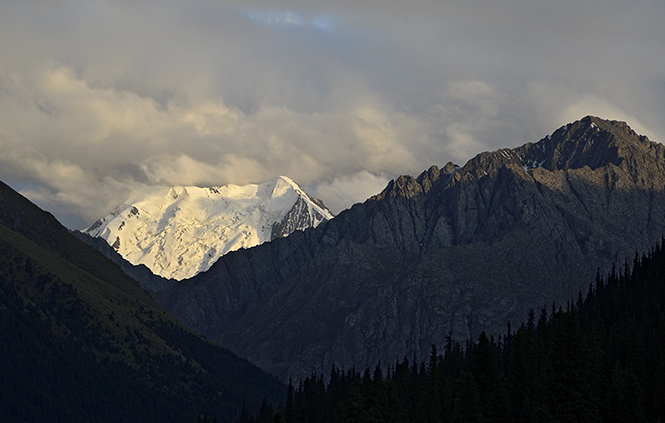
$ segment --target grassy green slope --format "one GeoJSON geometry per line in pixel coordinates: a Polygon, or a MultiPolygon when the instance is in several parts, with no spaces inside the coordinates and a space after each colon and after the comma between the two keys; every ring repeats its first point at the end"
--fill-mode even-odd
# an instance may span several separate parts
{"type": "Polygon", "coordinates": [[[282,401],[285,386],[246,361],[196,335],[177,322],[147,295],[136,282],[126,276],[103,256],[74,237],[52,217],[3,185],[0,189],[0,350],[5,352],[0,359],[0,411],[3,421],[80,421],[92,419],[96,421],[195,421],[197,414],[215,416],[221,421],[237,418],[244,401],[249,408],[258,407],[264,397],[273,402],[282,401]]]}

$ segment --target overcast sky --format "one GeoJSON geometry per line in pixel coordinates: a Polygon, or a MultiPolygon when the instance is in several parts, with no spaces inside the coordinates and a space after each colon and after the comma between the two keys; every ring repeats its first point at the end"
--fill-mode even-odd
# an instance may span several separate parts
{"type": "Polygon", "coordinates": [[[0,7],[0,178],[73,228],[85,228],[148,185],[209,185],[261,183],[283,174],[290,177],[337,212],[380,191],[388,180],[402,174],[416,175],[434,164],[441,166],[450,160],[460,165],[479,152],[536,141],[565,124],[590,114],[623,121],[654,141],[665,142],[665,2],[661,0],[515,0],[413,1],[195,0],[141,1],[123,0],[2,0],[0,7]]]}

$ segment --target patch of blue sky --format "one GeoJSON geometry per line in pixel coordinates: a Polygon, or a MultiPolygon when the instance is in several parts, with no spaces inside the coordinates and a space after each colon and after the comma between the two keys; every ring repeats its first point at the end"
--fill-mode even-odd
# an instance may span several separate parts
{"type": "Polygon", "coordinates": [[[334,31],[333,19],[329,16],[324,15],[311,18],[306,17],[301,14],[291,11],[247,11],[244,14],[255,22],[265,25],[280,27],[309,27],[324,31],[334,31]]]}

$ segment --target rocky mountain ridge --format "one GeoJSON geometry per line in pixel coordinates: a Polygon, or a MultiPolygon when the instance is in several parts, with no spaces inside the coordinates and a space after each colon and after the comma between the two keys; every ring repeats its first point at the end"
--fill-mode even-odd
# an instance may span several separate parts
{"type": "Polygon", "coordinates": [[[327,374],[333,364],[339,367],[371,367],[413,354],[424,360],[432,343],[441,343],[449,333],[458,339],[477,336],[480,332],[503,333],[508,322],[521,323],[532,309],[564,303],[587,289],[597,273],[652,247],[665,234],[665,147],[633,132],[625,123],[588,117],[563,127],[536,143],[479,154],[462,167],[449,163],[442,168],[434,166],[417,177],[403,176],[391,182],[382,193],[339,214],[336,218],[311,229],[251,249],[233,252],[223,257],[206,272],[174,285],[163,294],[163,304],[186,324],[284,379],[305,377],[313,371],[327,374]]]}

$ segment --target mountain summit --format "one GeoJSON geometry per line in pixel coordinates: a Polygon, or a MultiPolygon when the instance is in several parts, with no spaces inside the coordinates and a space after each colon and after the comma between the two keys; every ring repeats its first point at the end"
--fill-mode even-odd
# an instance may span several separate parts
{"type": "Polygon", "coordinates": [[[181,280],[206,270],[221,256],[231,251],[254,246],[318,224],[333,217],[329,210],[318,200],[311,198],[291,179],[281,176],[267,183],[241,186],[231,185],[205,188],[185,186],[157,189],[138,201],[122,205],[109,215],[94,224],[83,232],[104,239],[121,255],[134,265],[144,264],[154,273],[163,277],[181,280]]]}

